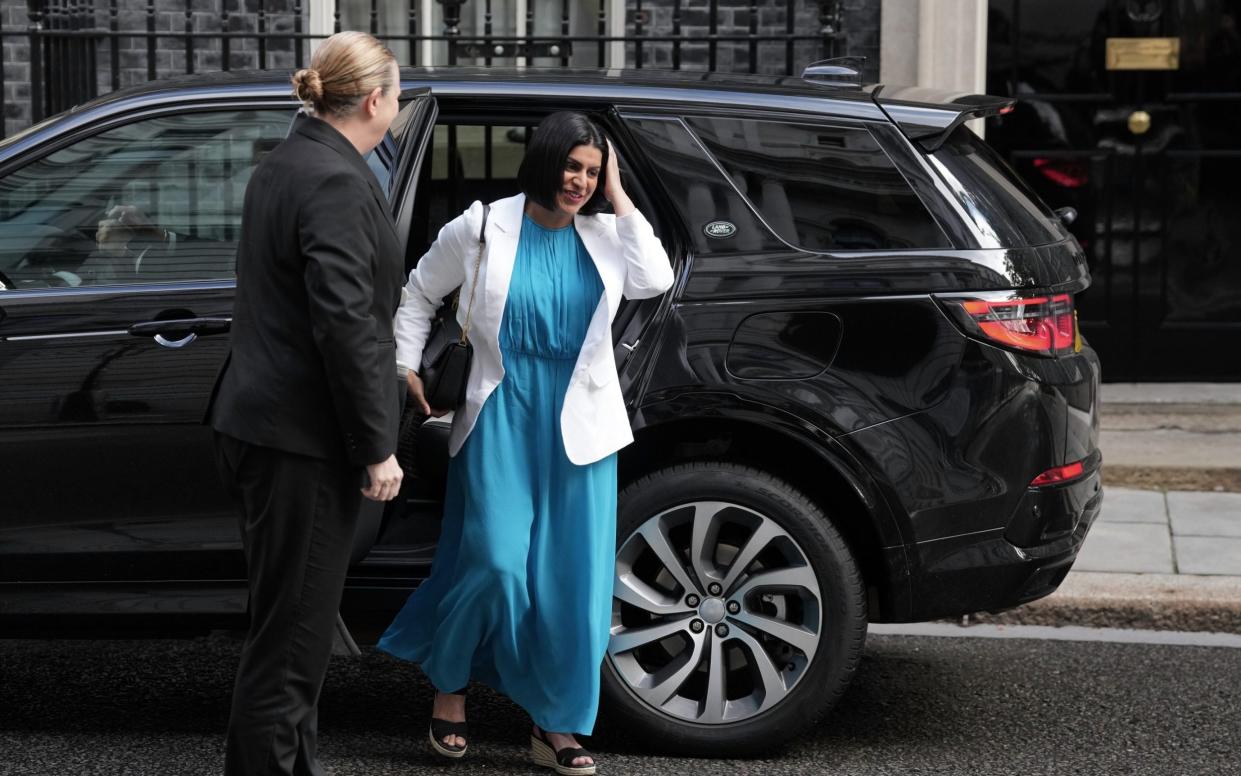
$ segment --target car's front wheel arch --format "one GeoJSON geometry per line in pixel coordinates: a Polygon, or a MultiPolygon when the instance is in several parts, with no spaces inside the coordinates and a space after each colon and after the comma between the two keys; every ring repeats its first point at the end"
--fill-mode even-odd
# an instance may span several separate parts
{"type": "Polygon", "coordinates": [[[729,462],[703,461],[669,466],[645,475],[624,488],[619,502],[617,572],[611,641],[604,667],[604,694],[615,717],[665,749],[687,754],[734,756],[754,754],[779,745],[820,718],[841,697],[860,660],[867,620],[864,582],[847,544],[821,509],[795,487],[764,470],[729,462]]]}
{"type": "Polygon", "coordinates": [[[712,405],[721,397],[700,397],[692,403],[701,411],[711,411],[711,417],[686,416],[680,407],[666,409],[663,404],[644,408],[645,425],[635,431],[635,442],[620,452],[620,475],[622,488],[651,472],[677,464],[710,461],[728,461],[776,473],[818,505],[843,536],[859,566],[868,588],[869,615],[872,621],[901,621],[909,604],[908,575],[904,558],[884,549],[903,545],[903,531],[884,498],[882,482],[848,462],[849,454],[833,442],[831,451],[820,440],[808,438],[804,429],[781,423],[779,417],[759,416],[752,420],[741,419],[736,407],[712,405]]]}

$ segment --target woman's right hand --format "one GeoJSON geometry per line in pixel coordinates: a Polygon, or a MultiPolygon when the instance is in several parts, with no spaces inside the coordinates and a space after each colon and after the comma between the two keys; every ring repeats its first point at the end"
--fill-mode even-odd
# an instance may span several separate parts
{"type": "Polygon", "coordinates": [[[448,414],[449,410],[433,410],[429,405],[425,397],[425,393],[423,383],[419,376],[412,369],[406,372],[406,378],[408,390],[411,397],[416,402],[419,409],[423,414],[433,417],[441,417],[448,414]]]}

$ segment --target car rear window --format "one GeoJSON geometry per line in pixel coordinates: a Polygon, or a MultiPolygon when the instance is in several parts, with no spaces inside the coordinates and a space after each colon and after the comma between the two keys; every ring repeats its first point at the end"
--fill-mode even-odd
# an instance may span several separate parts
{"type": "Polygon", "coordinates": [[[865,128],[751,119],[690,117],[685,120],[744,195],[783,241],[808,251],[890,250],[951,247],[949,241],[898,169],[865,128]]]}
{"type": "Polygon", "coordinates": [[[945,143],[931,155],[932,162],[961,201],[980,234],[991,236],[999,247],[1011,248],[1044,245],[1061,240],[1066,234],[1057,217],[1008,164],[1005,160],[972,131],[963,126],[953,131],[945,143]]]}

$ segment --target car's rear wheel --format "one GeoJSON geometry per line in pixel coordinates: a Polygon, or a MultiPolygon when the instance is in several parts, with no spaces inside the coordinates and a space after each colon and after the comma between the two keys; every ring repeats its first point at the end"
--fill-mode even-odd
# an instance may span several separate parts
{"type": "Polygon", "coordinates": [[[611,639],[605,664],[603,687],[610,711],[656,746],[683,753],[718,757],[751,754],[778,746],[810,726],[837,701],[852,676],[864,645],[866,622],[863,583],[849,548],[822,511],[795,488],[764,471],[730,463],[695,463],[666,468],[635,481],[621,492],[618,509],[618,544],[611,639]]]}

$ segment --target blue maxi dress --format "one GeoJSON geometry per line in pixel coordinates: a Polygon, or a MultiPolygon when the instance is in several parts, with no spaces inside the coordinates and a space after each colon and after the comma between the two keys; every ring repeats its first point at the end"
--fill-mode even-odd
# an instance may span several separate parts
{"type": "Polygon", "coordinates": [[[418,663],[437,689],[451,693],[475,679],[504,694],[526,710],[541,729],[556,732],[589,734],[594,726],[599,696],[599,671],[609,638],[614,561],[617,483],[615,454],[585,466],[574,465],[566,456],[560,425],[561,408],[590,321],[604,290],[592,260],[573,226],[548,230],[524,216],[499,337],[505,373],[501,383],[486,401],[469,436],[449,466],[441,536],[429,579],[414,592],[381,639],[378,647],[398,657],[418,663]]]}

